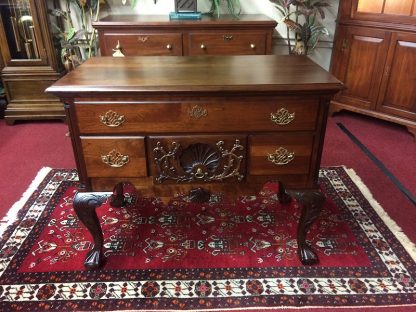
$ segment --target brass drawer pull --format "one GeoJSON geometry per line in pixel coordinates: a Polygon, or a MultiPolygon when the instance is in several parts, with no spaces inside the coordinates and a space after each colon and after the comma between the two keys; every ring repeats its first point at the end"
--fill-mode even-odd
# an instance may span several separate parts
{"type": "Polygon", "coordinates": [[[188,110],[188,115],[193,119],[198,119],[204,117],[206,117],[208,114],[208,110],[203,107],[199,105],[196,105],[192,107],[192,108],[188,110]]]}
{"type": "Polygon", "coordinates": [[[256,50],[256,45],[252,43],[250,44],[250,48],[254,50],[255,48],[256,50]]]}
{"type": "Polygon", "coordinates": [[[286,149],[282,147],[277,148],[274,153],[270,154],[270,152],[267,156],[267,159],[271,162],[276,165],[285,165],[289,163],[293,160],[295,156],[295,152],[290,152],[286,149]]]}
{"type": "Polygon", "coordinates": [[[104,114],[106,115],[101,115],[99,116],[101,123],[102,123],[107,126],[113,128],[118,127],[124,123],[125,119],[124,115],[119,115],[115,112],[111,110],[108,111],[104,114]]]}
{"type": "Polygon", "coordinates": [[[126,56],[122,53],[122,48],[120,44],[119,39],[116,46],[113,50],[114,53],[111,55],[114,57],[122,57],[126,56]]]}
{"type": "Polygon", "coordinates": [[[173,46],[171,44],[167,44],[166,48],[169,50],[172,50],[173,46]]]}
{"type": "Polygon", "coordinates": [[[110,166],[110,167],[117,168],[123,167],[125,165],[129,162],[129,157],[128,155],[124,155],[114,149],[108,154],[106,155],[101,155],[102,162],[110,166]]]}
{"type": "Polygon", "coordinates": [[[145,43],[149,38],[148,36],[138,36],[137,38],[139,42],[145,43]]]}
{"type": "Polygon", "coordinates": [[[281,108],[274,114],[275,113],[271,113],[271,121],[279,125],[286,125],[292,122],[295,118],[295,113],[289,113],[289,111],[285,108],[281,108]]]}
{"type": "Polygon", "coordinates": [[[229,41],[233,40],[233,35],[224,35],[223,38],[224,41],[229,41]]]}
{"type": "Polygon", "coordinates": [[[206,49],[206,46],[203,44],[202,45],[201,43],[200,48],[204,50],[206,49]]]}

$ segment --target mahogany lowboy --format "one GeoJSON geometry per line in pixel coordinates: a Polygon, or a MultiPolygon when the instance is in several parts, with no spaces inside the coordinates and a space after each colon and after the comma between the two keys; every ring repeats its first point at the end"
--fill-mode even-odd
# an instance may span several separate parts
{"type": "Polygon", "coordinates": [[[74,209],[94,237],[95,247],[88,255],[85,264],[89,268],[98,268],[102,263],[102,235],[95,210],[110,195],[115,206],[123,205],[129,197],[123,189],[126,181],[132,183],[141,196],[155,195],[165,198],[180,192],[187,193],[195,201],[206,201],[212,191],[236,196],[243,194],[256,194],[267,181],[280,181],[279,199],[284,203],[290,202],[290,195],[297,198],[303,207],[298,233],[299,256],[304,265],[318,262],[315,252],[306,243],[306,235],[312,223],[318,215],[324,200],[318,189],[318,175],[329,103],[334,94],[342,88],[342,84],[305,56],[258,55],[252,56],[156,57],[92,58],[46,90],[65,102],[81,188],[74,201],[74,209]],[[286,193],[285,187],[293,190],[286,193]]]}

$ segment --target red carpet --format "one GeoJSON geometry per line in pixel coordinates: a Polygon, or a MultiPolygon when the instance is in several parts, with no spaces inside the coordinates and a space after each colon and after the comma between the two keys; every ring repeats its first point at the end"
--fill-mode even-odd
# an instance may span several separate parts
{"type": "Polygon", "coordinates": [[[336,115],[335,119],[346,127],[389,169],[412,194],[416,196],[416,141],[409,132],[407,132],[403,126],[380,120],[376,122],[369,122],[374,120],[373,118],[351,113],[341,113],[336,115]]]}
{"type": "Polygon", "coordinates": [[[167,206],[154,199],[147,199],[124,209],[113,209],[106,205],[99,209],[106,239],[105,250],[107,262],[104,268],[98,271],[83,271],[82,260],[92,244],[89,235],[73,214],[72,200],[76,185],[76,172],[72,170],[52,170],[30,197],[20,209],[16,220],[3,236],[0,255],[0,311],[98,311],[135,310],[256,309],[302,307],[312,308],[347,307],[351,308],[381,306],[397,311],[416,309],[416,250],[370,195],[357,176],[341,167],[322,169],[320,180],[321,186],[327,197],[327,202],[319,220],[314,225],[308,238],[320,257],[320,265],[307,267],[300,265],[296,255],[296,243],[294,233],[299,212],[297,204],[282,206],[276,202],[274,183],[267,185],[259,195],[242,197],[235,205],[214,196],[208,204],[190,204],[185,197],[176,197],[167,206]]]}

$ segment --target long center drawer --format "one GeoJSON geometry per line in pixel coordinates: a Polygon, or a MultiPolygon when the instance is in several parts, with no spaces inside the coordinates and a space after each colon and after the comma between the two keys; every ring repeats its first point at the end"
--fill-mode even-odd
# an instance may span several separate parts
{"type": "Polygon", "coordinates": [[[317,99],[280,99],[276,98],[263,101],[226,101],[226,103],[214,102],[169,102],[152,103],[144,102],[75,102],[75,108],[80,134],[117,134],[137,132],[144,133],[160,133],[219,132],[297,131],[313,131],[316,126],[319,104],[317,99]]]}

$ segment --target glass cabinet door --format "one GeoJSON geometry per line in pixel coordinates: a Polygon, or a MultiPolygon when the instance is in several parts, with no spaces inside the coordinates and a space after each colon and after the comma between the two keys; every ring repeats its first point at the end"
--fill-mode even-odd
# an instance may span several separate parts
{"type": "Polygon", "coordinates": [[[358,0],[357,12],[364,13],[386,14],[407,16],[411,16],[415,14],[415,10],[416,0],[358,0]]]}
{"type": "Polygon", "coordinates": [[[2,49],[4,45],[8,48],[5,54],[5,60],[7,63],[14,62],[24,65],[44,63],[45,59],[41,32],[39,28],[39,21],[36,10],[35,4],[33,0],[0,0],[0,16],[1,20],[2,49]]]}

